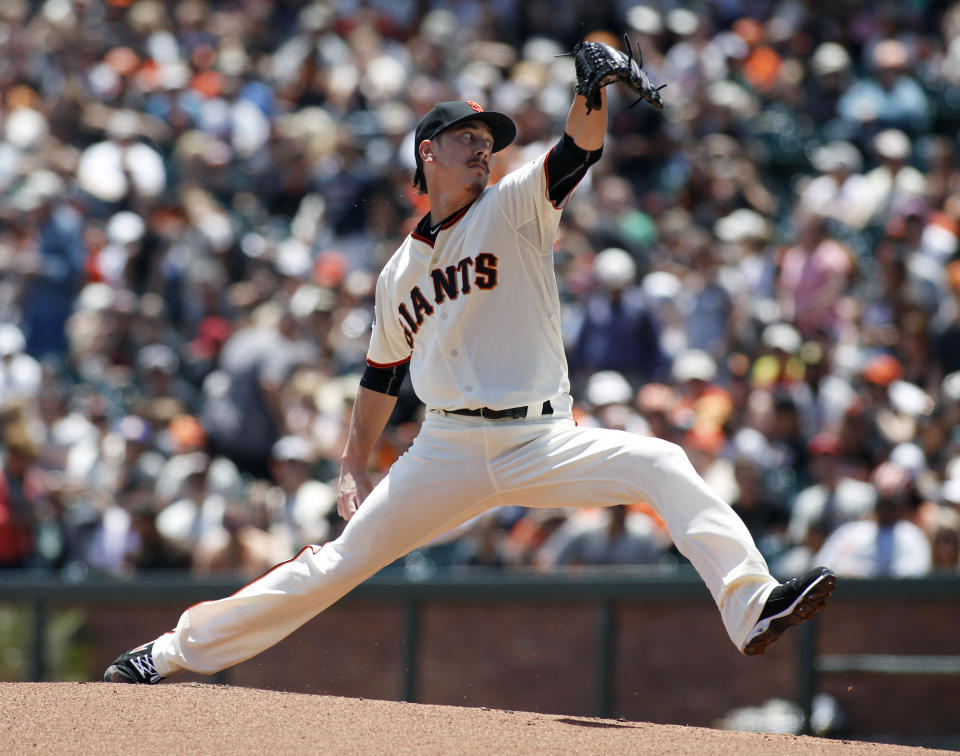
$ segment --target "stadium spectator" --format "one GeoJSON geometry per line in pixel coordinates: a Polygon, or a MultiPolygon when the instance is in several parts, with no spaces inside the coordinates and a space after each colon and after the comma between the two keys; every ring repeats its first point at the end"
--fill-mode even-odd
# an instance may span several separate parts
{"type": "Polygon", "coordinates": [[[26,344],[22,331],[13,323],[1,323],[0,328],[0,409],[35,398],[40,389],[42,377],[42,369],[38,361],[25,352],[26,344]]]}
{"type": "Polygon", "coordinates": [[[869,48],[869,72],[855,82],[841,98],[838,105],[841,116],[844,120],[856,127],[858,136],[869,136],[885,128],[899,128],[910,134],[923,134],[929,126],[930,112],[929,98],[912,74],[910,51],[906,44],[897,39],[873,40],[869,48]]]}
{"type": "Polygon", "coordinates": [[[783,253],[777,287],[781,318],[794,325],[804,338],[810,338],[821,330],[838,337],[848,326],[848,316],[843,307],[845,293],[855,268],[850,250],[830,236],[824,216],[806,215],[798,218],[797,242],[783,253]]]}
{"type": "Polygon", "coordinates": [[[20,290],[23,329],[26,335],[26,351],[37,358],[62,352],[65,346],[64,327],[82,280],[86,251],[83,241],[83,218],[76,208],[64,201],[68,188],[60,176],[50,170],[42,169],[29,172],[11,199],[15,215],[12,221],[16,250],[8,262],[7,274],[14,280],[10,282],[20,290]]]}
{"type": "Polygon", "coordinates": [[[269,464],[271,475],[278,487],[277,510],[270,532],[283,546],[279,546],[289,559],[307,544],[323,544],[329,540],[331,529],[328,518],[335,508],[336,498],[335,490],[327,483],[312,479],[312,474],[316,460],[316,455],[309,442],[299,436],[287,435],[277,441],[271,450],[269,464]]]}
{"type": "Polygon", "coordinates": [[[667,548],[652,518],[641,512],[632,512],[623,504],[600,510],[587,510],[572,516],[542,544],[537,553],[536,562],[542,567],[551,567],[561,565],[592,565],[657,564],[667,548]]]}
{"type": "Polygon", "coordinates": [[[251,523],[251,513],[247,505],[237,502],[230,502],[224,507],[222,528],[212,530],[201,539],[193,554],[192,571],[202,575],[219,572],[240,574],[250,577],[261,575],[276,563],[276,549],[270,534],[251,523]]]}
{"type": "Polygon", "coordinates": [[[960,572],[960,514],[957,510],[944,508],[940,513],[931,537],[932,548],[931,553],[932,567],[934,571],[948,574],[960,572]]]}
{"type": "Polygon", "coordinates": [[[874,488],[867,483],[847,476],[844,465],[843,444],[839,436],[828,432],[822,432],[810,439],[806,449],[811,459],[812,484],[798,493],[791,505],[791,513],[788,531],[790,541],[794,544],[803,544],[807,538],[807,532],[812,523],[819,522],[824,524],[828,533],[847,522],[859,520],[872,511],[876,494],[874,488]]]}
{"type": "Polygon", "coordinates": [[[840,526],[826,540],[815,559],[829,566],[840,575],[855,577],[872,577],[883,576],[906,577],[926,574],[931,568],[931,544],[924,532],[909,520],[911,506],[909,477],[906,471],[891,462],[884,462],[874,472],[871,480],[877,491],[872,517],[860,519],[840,526]]]}
{"type": "Polygon", "coordinates": [[[819,147],[813,154],[811,162],[820,175],[810,180],[799,195],[798,208],[801,213],[814,219],[829,218],[853,229],[862,229],[872,217],[873,209],[870,204],[869,184],[862,172],[862,157],[858,148],[851,142],[838,140],[819,147]]]}
{"type": "Polygon", "coordinates": [[[569,357],[572,380],[583,386],[592,373],[599,371],[616,371],[625,377],[633,387],[661,377],[666,369],[660,345],[659,326],[640,289],[636,284],[637,266],[632,256],[624,249],[612,247],[599,251],[594,264],[597,287],[584,306],[582,323],[569,357]]]}

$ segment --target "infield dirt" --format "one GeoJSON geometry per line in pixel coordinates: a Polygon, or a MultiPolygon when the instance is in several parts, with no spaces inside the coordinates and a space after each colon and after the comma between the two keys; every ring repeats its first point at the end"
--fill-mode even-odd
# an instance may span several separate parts
{"type": "Polygon", "coordinates": [[[334,697],[194,683],[135,686],[100,683],[0,683],[0,754],[250,754],[254,753],[421,754],[603,754],[737,754],[831,754],[885,756],[912,754],[946,754],[951,752],[854,741],[842,741],[784,735],[747,733],[607,719],[334,697]]]}

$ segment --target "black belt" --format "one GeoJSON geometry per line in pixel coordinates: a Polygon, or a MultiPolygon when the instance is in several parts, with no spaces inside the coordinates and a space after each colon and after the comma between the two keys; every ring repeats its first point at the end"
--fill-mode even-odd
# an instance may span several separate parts
{"type": "MultiPolygon", "coordinates": [[[[508,418],[513,419],[525,418],[528,413],[528,406],[520,406],[501,410],[494,410],[486,407],[475,409],[464,409],[450,410],[448,414],[453,414],[467,416],[478,416],[486,419],[495,420],[508,418]]],[[[548,399],[542,406],[541,415],[549,415],[553,414],[553,407],[548,399]]]]}

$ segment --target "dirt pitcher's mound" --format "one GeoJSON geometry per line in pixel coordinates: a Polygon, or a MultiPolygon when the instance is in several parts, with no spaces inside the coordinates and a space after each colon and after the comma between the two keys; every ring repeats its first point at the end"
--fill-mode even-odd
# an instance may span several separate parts
{"type": "Polygon", "coordinates": [[[796,736],[755,734],[580,717],[342,698],[193,683],[163,684],[154,687],[97,683],[0,683],[0,753],[7,754],[179,754],[318,753],[359,754],[604,754],[737,754],[869,754],[873,756],[937,751],[847,741],[843,742],[796,736]]]}

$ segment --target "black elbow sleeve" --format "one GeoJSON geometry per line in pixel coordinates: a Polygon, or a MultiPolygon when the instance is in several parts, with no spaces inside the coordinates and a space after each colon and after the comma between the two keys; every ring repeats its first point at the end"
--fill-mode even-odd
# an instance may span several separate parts
{"type": "Polygon", "coordinates": [[[385,366],[368,364],[365,369],[360,381],[361,386],[373,391],[393,396],[399,396],[400,387],[409,370],[409,360],[403,362],[385,366]]]}
{"type": "Polygon", "coordinates": [[[602,148],[592,151],[585,150],[577,145],[569,134],[565,133],[548,154],[546,167],[547,173],[548,195],[552,203],[557,206],[569,195],[585,175],[589,167],[598,161],[602,154],[602,148]]]}

